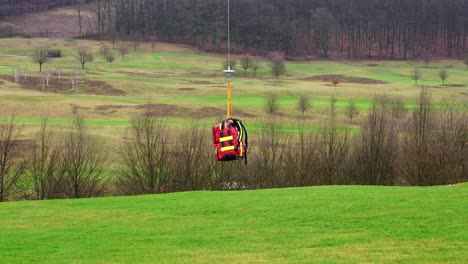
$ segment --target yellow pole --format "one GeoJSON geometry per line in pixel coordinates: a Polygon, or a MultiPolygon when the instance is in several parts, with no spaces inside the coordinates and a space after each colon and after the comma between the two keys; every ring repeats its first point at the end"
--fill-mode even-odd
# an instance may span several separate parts
{"type": "Polygon", "coordinates": [[[230,81],[228,81],[228,92],[227,109],[227,118],[229,119],[232,115],[232,101],[231,103],[232,90],[230,81]]]}

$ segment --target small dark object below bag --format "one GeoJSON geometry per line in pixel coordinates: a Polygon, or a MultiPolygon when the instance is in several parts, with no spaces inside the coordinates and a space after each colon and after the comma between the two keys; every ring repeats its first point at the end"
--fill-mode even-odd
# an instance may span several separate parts
{"type": "Polygon", "coordinates": [[[244,126],[240,120],[234,118],[230,118],[212,127],[212,129],[214,146],[216,151],[217,161],[228,161],[239,160],[244,159],[246,166],[247,164],[248,138],[247,132],[244,126]]]}

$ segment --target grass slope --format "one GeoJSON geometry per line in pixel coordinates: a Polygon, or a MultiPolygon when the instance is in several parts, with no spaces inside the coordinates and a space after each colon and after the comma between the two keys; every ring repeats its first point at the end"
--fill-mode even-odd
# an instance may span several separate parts
{"type": "Polygon", "coordinates": [[[164,263],[275,263],[294,262],[335,263],[339,262],[360,263],[370,262],[379,263],[439,263],[444,262],[461,263],[468,258],[468,209],[468,184],[463,185],[421,188],[405,187],[323,187],[235,192],[197,192],[135,197],[116,197],[98,199],[0,203],[0,241],[1,263],[28,263],[32,262],[55,263],[96,263],[119,262],[124,263],[141,262],[164,263]]]}

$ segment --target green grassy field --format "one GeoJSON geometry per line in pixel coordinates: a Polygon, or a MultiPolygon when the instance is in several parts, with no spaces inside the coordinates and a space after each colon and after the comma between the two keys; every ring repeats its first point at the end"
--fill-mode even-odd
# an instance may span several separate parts
{"type": "Polygon", "coordinates": [[[207,263],[396,263],[464,263],[468,257],[468,194],[468,184],[434,187],[344,187],[339,186],[232,192],[195,192],[149,196],[100,198],[96,199],[15,202],[0,204],[0,250],[2,263],[207,263]]]}
{"type": "MultiPolygon", "coordinates": [[[[116,53],[117,59],[110,67],[98,53],[102,44],[111,47],[111,43],[85,40],[60,40],[11,38],[0,40],[0,117],[7,117],[13,113],[22,121],[34,127],[41,116],[47,116],[55,123],[65,123],[72,118],[72,109],[77,108],[88,119],[94,133],[104,136],[102,126],[112,126],[121,132],[132,115],[139,112],[138,106],[147,103],[150,96],[153,104],[173,106],[169,111],[163,111],[163,116],[176,124],[184,124],[194,119],[203,124],[223,119],[225,110],[226,81],[221,68],[224,56],[202,53],[188,46],[159,43],[154,54],[149,43],[142,43],[137,51],[131,51],[124,61],[116,53]],[[59,68],[63,74],[60,82],[56,76],[52,76],[50,91],[42,92],[38,67],[30,58],[33,48],[45,44],[62,50],[63,58],[52,59],[43,66],[55,73],[59,68]],[[87,46],[96,53],[95,61],[86,65],[86,70],[80,70],[80,65],[73,55],[76,46],[87,46]],[[17,87],[11,80],[13,70],[18,67],[28,74],[17,87]],[[69,76],[71,72],[79,72],[80,87],[76,93],[72,91],[69,76]],[[60,87],[59,94],[52,91],[55,86],[60,87]],[[106,91],[104,86],[115,90],[106,91]],[[95,91],[88,91],[89,86],[95,91]]],[[[403,97],[410,106],[415,104],[420,88],[408,77],[413,67],[421,67],[422,77],[420,84],[429,87],[435,102],[440,102],[444,97],[453,95],[462,100],[467,98],[468,73],[462,61],[452,60],[433,61],[427,69],[421,61],[330,61],[287,62],[287,74],[278,81],[271,76],[266,60],[262,62],[257,77],[253,78],[252,73],[244,74],[238,65],[233,80],[233,93],[234,115],[243,119],[249,124],[261,122],[266,116],[263,110],[264,96],[270,93],[276,93],[280,96],[281,110],[280,119],[288,126],[295,126],[297,96],[304,94],[312,98],[313,107],[303,118],[309,120],[312,126],[320,125],[326,116],[331,95],[337,96],[339,121],[342,126],[357,127],[370,106],[374,96],[384,94],[403,97]],[[342,75],[348,78],[364,78],[368,81],[383,81],[383,84],[371,84],[357,80],[344,80],[335,90],[329,81],[307,79],[311,77],[322,75],[342,75]],[[343,115],[349,98],[355,100],[362,114],[352,122],[343,115]],[[441,85],[438,76],[439,69],[448,69],[449,77],[446,87],[441,85]]]]}

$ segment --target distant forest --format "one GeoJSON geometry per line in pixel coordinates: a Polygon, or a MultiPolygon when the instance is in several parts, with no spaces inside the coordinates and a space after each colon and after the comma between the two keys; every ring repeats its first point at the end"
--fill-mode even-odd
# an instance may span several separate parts
{"type": "Polygon", "coordinates": [[[5,17],[12,16],[17,16],[32,12],[46,11],[50,9],[67,5],[75,4],[80,3],[88,3],[92,0],[0,0],[0,19],[5,17]]]}
{"type": "MultiPolygon", "coordinates": [[[[283,51],[288,56],[301,56],[316,55],[326,57],[330,55],[355,57],[412,58],[424,56],[464,56],[468,50],[468,0],[231,0],[231,27],[233,51],[239,53],[249,52],[256,54],[264,54],[270,51],[283,51]]],[[[192,44],[203,50],[214,51],[224,51],[226,42],[227,0],[93,0],[97,19],[96,35],[101,38],[154,39],[192,44]]],[[[57,0],[0,0],[0,17],[13,13],[23,13],[29,7],[43,8],[58,5],[91,1],[57,0]]]]}
{"type": "MultiPolygon", "coordinates": [[[[411,58],[430,54],[442,56],[462,56],[468,49],[468,0],[290,0],[231,0],[231,25],[232,41],[237,44],[237,52],[254,52],[283,51],[289,56],[319,55],[326,57],[331,53],[355,57],[369,56],[411,58]]],[[[226,40],[227,0],[97,0],[98,28],[101,35],[117,33],[136,36],[156,36],[160,39],[193,44],[201,49],[222,51],[226,40]]]]}

